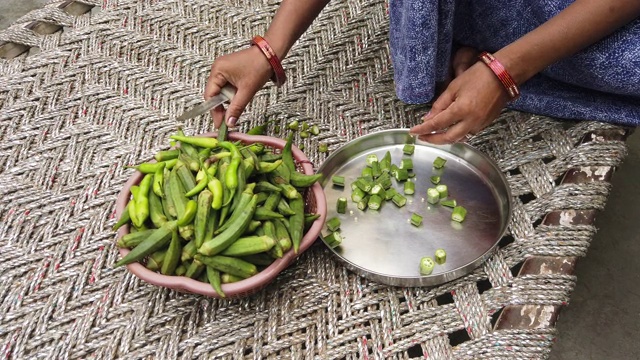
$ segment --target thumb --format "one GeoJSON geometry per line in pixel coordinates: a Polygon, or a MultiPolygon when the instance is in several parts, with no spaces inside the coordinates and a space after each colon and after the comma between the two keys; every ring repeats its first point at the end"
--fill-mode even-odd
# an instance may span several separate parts
{"type": "Polygon", "coordinates": [[[236,93],[230,103],[226,111],[226,116],[225,121],[228,127],[235,127],[238,119],[244,111],[249,102],[250,102],[255,94],[255,91],[246,90],[246,88],[238,88],[236,93]]]}

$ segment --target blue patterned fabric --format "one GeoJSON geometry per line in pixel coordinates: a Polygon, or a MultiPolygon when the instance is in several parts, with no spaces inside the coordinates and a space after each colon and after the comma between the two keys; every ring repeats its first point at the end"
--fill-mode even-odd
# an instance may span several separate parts
{"type": "MultiPolygon", "coordinates": [[[[494,52],[519,38],[557,14],[570,4],[572,0],[495,0],[489,1],[457,0],[390,0],[390,42],[397,95],[402,101],[413,104],[426,103],[433,100],[436,82],[444,81],[448,71],[453,42],[483,50],[494,52]]],[[[521,98],[509,104],[509,108],[552,117],[595,120],[633,126],[640,126],[640,17],[601,41],[572,56],[552,65],[520,86],[521,98]]]]}

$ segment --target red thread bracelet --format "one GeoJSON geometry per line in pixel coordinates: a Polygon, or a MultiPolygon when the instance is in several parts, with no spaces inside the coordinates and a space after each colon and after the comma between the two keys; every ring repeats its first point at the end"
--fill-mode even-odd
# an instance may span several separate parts
{"type": "Polygon", "coordinates": [[[520,92],[515,82],[511,76],[500,62],[491,54],[487,52],[484,52],[479,55],[480,60],[490,68],[498,78],[504,87],[511,98],[512,101],[518,98],[520,94],[520,92]]]}
{"type": "Polygon", "coordinates": [[[251,44],[257,46],[264,54],[271,66],[274,71],[274,76],[272,79],[274,83],[278,86],[282,86],[286,80],[286,76],[284,70],[280,61],[275,52],[264,38],[260,36],[255,36],[252,40],[251,44]]]}

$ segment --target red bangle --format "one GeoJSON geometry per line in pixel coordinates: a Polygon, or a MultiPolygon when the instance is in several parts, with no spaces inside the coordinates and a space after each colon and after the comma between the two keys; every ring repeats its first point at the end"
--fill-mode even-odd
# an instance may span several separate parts
{"type": "Polygon", "coordinates": [[[264,38],[260,36],[256,36],[252,39],[251,44],[257,46],[264,54],[274,71],[274,76],[271,80],[278,86],[282,86],[286,80],[286,76],[283,68],[280,61],[275,52],[264,38]]]}
{"type": "Polygon", "coordinates": [[[512,100],[518,99],[520,92],[515,82],[511,76],[500,62],[491,54],[487,52],[484,52],[479,55],[480,60],[486,64],[494,73],[502,84],[508,93],[512,100]]]}

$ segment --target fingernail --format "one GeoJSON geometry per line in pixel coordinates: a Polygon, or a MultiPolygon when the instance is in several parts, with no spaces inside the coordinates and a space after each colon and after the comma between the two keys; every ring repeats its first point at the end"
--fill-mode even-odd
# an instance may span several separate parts
{"type": "Polygon", "coordinates": [[[423,116],[423,120],[424,120],[428,119],[431,113],[430,111],[423,116]]]}
{"type": "Polygon", "coordinates": [[[237,119],[236,117],[231,117],[227,119],[227,126],[232,127],[234,127],[236,125],[237,119]]]}

